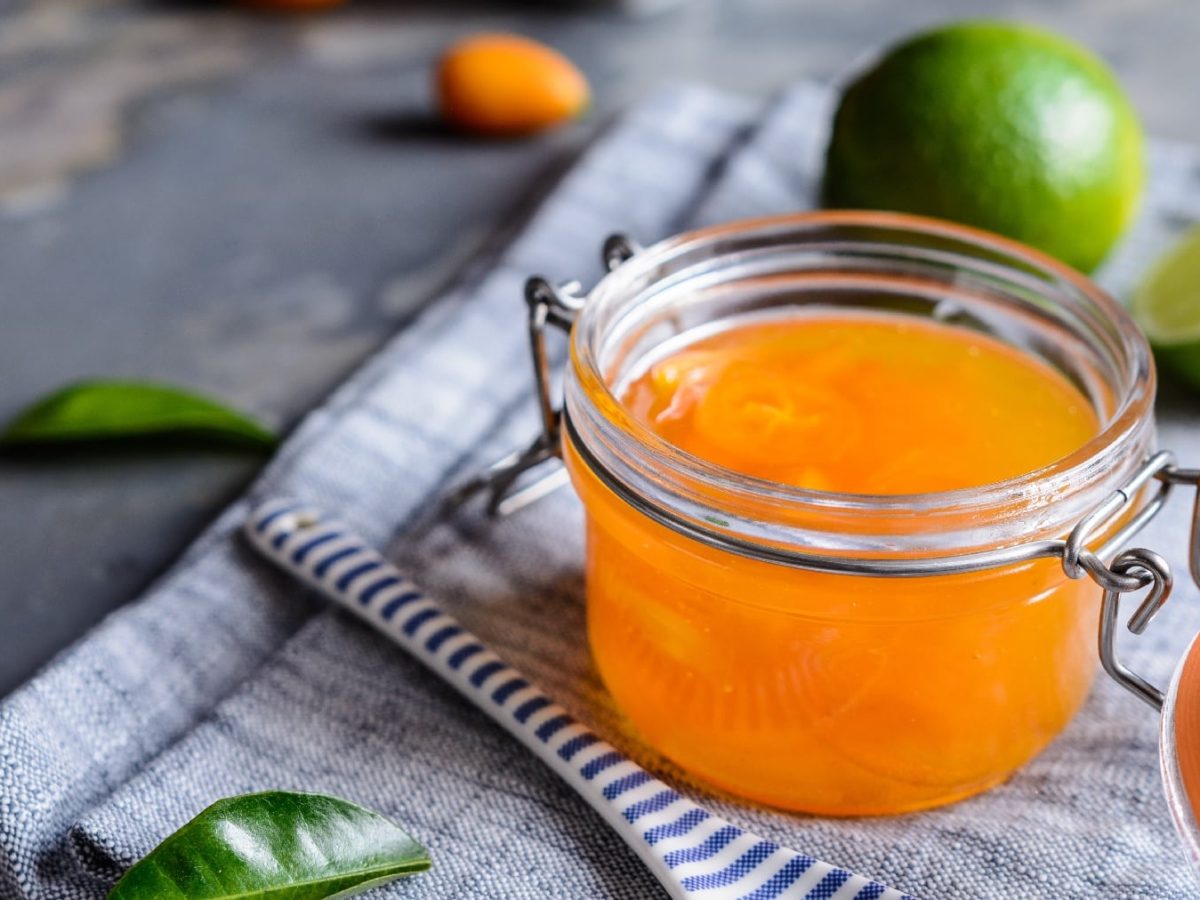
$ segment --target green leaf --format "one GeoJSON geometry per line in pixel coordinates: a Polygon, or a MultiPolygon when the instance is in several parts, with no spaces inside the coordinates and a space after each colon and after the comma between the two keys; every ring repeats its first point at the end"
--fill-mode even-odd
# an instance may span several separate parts
{"type": "Polygon", "coordinates": [[[0,447],[18,448],[22,447],[171,438],[273,449],[277,442],[276,436],[256,421],[205,397],[167,385],[144,382],[112,381],[87,381],[68,386],[33,404],[18,415],[0,435],[0,447]]]}
{"type": "Polygon", "coordinates": [[[260,897],[276,900],[308,900],[353,894],[428,869],[432,863],[423,847],[386,818],[342,799],[314,794],[266,791],[218,801],[169,837],[141,861],[131,867],[108,895],[108,900],[145,900],[149,898],[186,898],[190,900],[260,897]]]}

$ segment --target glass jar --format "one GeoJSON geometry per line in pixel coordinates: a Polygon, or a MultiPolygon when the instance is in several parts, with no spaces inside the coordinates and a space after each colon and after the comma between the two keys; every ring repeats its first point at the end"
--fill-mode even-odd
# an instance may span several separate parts
{"type": "Polygon", "coordinates": [[[1092,579],[1066,577],[1062,540],[1093,511],[1088,547],[1114,535],[1148,500],[1144,490],[1118,511],[1104,504],[1132,481],[1154,447],[1154,371],[1146,342],[1119,305],[1083,276],[1021,244],[942,222],[892,214],[821,212],[723,225],[669,239],[616,266],[582,302],[572,332],[561,428],[563,457],[586,512],[588,637],[598,670],[619,706],[650,745],[705,781],[765,804],[829,815],[898,813],[950,802],[997,784],[1046,745],[1078,711],[1093,681],[1100,588],[1092,579]],[[1102,428],[1094,439],[1055,464],[1004,482],[942,493],[880,497],[820,492],[750,478],[681,452],[634,418],[619,400],[624,386],[666,350],[739,316],[812,307],[867,309],[936,319],[987,333],[1050,364],[1068,378],[1093,405],[1102,428]]]}

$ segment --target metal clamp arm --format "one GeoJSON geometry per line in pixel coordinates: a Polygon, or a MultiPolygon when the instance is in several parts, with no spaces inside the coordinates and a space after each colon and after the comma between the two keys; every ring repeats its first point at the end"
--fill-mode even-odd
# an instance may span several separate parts
{"type": "MultiPolygon", "coordinates": [[[[1151,589],[1128,622],[1127,628],[1134,634],[1141,634],[1166,601],[1173,587],[1173,579],[1169,566],[1159,554],[1145,548],[1134,548],[1123,552],[1112,562],[1111,571],[1117,574],[1134,578],[1151,589]]],[[[1121,591],[1115,588],[1106,588],[1101,607],[1098,649],[1103,668],[1114,680],[1157,710],[1161,710],[1164,700],[1163,692],[1123,664],[1117,656],[1115,643],[1121,591]]]]}
{"type": "MultiPolygon", "coordinates": [[[[556,284],[541,276],[533,276],[525,284],[525,297],[528,308],[528,331],[541,427],[541,431],[527,448],[507,455],[453,492],[448,498],[450,506],[457,506],[481,491],[488,492],[487,510],[490,515],[505,516],[532,503],[566,483],[565,471],[557,467],[531,483],[518,487],[518,483],[525,473],[561,456],[561,412],[553,397],[551,365],[546,339],[548,327],[552,326],[565,333],[569,332],[586,299],[578,281],[556,284]]],[[[617,233],[609,236],[604,242],[601,255],[606,271],[612,272],[642,248],[626,235],[617,233]]]]}
{"type": "Polygon", "coordinates": [[[1176,468],[1167,452],[1155,455],[1125,488],[1081,522],[1066,543],[1063,558],[1064,569],[1070,575],[1073,569],[1084,568],[1090,577],[1104,588],[1100,617],[1098,649],[1103,668],[1119,684],[1157,710],[1161,710],[1164,702],[1164,692],[1130,669],[1118,658],[1115,643],[1121,594],[1149,588],[1148,593],[1126,625],[1133,634],[1142,634],[1169,596],[1173,587],[1173,576],[1169,565],[1160,554],[1145,548],[1123,550],[1108,567],[1082,543],[1098,522],[1117,513],[1148,480],[1149,473],[1163,484],[1156,498],[1156,512],[1172,485],[1185,484],[1197,489],[1188,544],[1189,570],[1195,583],[1200,586],[1200,470],[1176,468]]]}

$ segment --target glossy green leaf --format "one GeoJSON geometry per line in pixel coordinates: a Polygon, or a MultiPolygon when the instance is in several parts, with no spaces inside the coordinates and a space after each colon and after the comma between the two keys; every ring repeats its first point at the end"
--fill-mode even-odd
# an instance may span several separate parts
{"type": "Polygon", "coordinates": [[[112,381],[87,381],[68,386],[37,402],[20,413],[0,435],[0,446],[15,447],[144,440],[150,438],[173,439],[269,448],[277,444],[276,436],[256,421],[205,397],[167,385],[144,382],[112,381]]]}
{"type": "Polygon", "coordinates": [[[186,898],[192,900],[259,897],[274,900],[308,900],[353,894],[429,868],[431,863],[426,851],[404,831],[380,815],[341,799],[313,794],[267,791],[218,801],[164,841],[145,858],[131,867],[108,895],[108,900],[146,900],[150,898],[186,898]]]}

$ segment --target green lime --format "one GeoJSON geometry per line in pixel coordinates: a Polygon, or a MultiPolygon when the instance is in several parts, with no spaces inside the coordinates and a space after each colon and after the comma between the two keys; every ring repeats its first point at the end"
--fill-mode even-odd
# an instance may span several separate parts
{"type": "Polygon", "coordinates": [[[1133,316],[1150,341],[1161,364],[1194,387],[1200,390],[1200,226],[1191,230],[1155,264],[1135,295],[1131,305],[1133,316]]]}
{"type": "Polygon", "coordinates": [[[1136,115],[1110,70],[1086,50],[1052,33],[1026,26],[996,22],[969,22],[920,34],[897,46],[846,88],[838,108],[827,155],[825,199],[828,206],[897,210],[945,218],[1000,233],[1039,248],[1083,271],[1091,271],[1104,257],[1135,213],[1144,180],[1143,137],[1136,115]]]}

